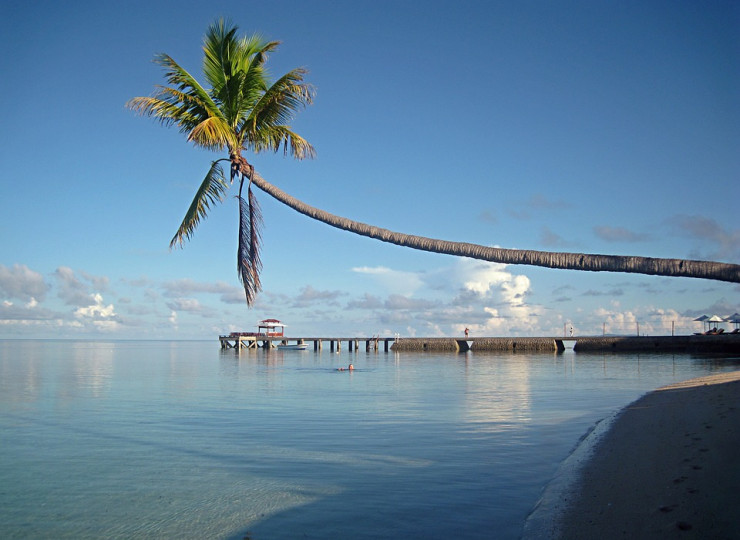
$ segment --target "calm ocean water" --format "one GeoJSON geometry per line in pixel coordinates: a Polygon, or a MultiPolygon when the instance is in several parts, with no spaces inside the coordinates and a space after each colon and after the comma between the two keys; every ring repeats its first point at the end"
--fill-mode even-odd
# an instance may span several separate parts
{"type": "Polygon", "coordinates": [[[709,373],[738,369],[740,360],[684,355],[487,354],[341,353],[302,351],[221,351],[217,340],[205,342],[0,341],[0,538],[246,538],[261,540],[280,538],[519,538],[527,516],[564,459],[593,424],[655,387],[709,373]],[[335,371],[352,361],[356,372],[335,371]]]}

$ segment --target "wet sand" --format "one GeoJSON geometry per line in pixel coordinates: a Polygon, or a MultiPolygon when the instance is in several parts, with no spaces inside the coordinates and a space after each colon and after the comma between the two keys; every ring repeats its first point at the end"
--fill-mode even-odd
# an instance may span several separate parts
{"type": "Polygon", "coordinates": [[[740,538],[740,513],[736,504],[740,487],[740,371],[695,379],[660,389],[644,396],[623,410],[593,448],[593,453],[581,470],[579,479],[562,502],[566,508],[550,532],[549,537],[573,540],[582,539],[735,539],[740,538]]]}

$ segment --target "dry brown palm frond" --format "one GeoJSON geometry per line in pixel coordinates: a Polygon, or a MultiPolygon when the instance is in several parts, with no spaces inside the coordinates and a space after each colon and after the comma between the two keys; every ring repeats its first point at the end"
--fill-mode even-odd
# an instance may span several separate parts
{"type": "Polygon", "coordinates": [[[261,290],[260,273],[262,268],[260,256],[262,217],[261,212],[257,201],[251,189],[251,184],[247,193],[247,201],[240,195],[238,196],[240,213],[239,226],[239,235],[237,261],[237,269],[240,280],[244,288],[247,305],[252,306],[257,294],[261,290]]]}

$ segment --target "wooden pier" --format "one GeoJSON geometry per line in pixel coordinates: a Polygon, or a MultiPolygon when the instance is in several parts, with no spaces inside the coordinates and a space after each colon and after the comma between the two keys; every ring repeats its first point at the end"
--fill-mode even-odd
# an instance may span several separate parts
{"type": "Polygon", "coordinates": [[[380,351],[389,352],[396,338],[378,337],[314,337],[292,338],[284,336],[248,335],[237,334],[221,335],[219,339],[222,349],[250,349],[263,348],[268,349],[275,348],[280,344],[284,345],[313,343],[313,351],[321,351],[326,344],[331,352],[339,352],[342,348],[342,343],[346,344],[347,349],[351,352],[360,350],[361,344],[364,344],[365,351],[380,351]]]}

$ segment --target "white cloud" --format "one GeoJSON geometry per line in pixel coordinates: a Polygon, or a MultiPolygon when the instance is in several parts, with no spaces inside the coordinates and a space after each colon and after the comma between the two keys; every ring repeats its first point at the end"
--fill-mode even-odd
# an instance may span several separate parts
{"type": "Polygon", "coordinates": [[[378,283],[390,294],[397,294],[407,296],[414,294],[416,291],[423,287],[424,283],[420,273],[395,270],[381,266],[376,267],[358,267],[352,268],[352,272],[369,275],[378,283]]]}
{"type": "Polygon", "coordinates": [[[179,298],[167,303],[167,306],[173,311],[181,311],[198,313],[202,311],[203,307],[200,302],[196,299],[188,298],[179,298]]]}
{"type": "Polygon", "coordinates": [[[7,331],[13,334],[23,335],[36,332],[46,336],[55,332],[72,330],[75,334],[88,331],[93,333],[115,331],[120,329],[121,323],[115,311],[113,304],[105,304],[100,293],[91,295],[91,305],[83,306],[71,311],[57,311],[44,307],[34,297],[22,306],[5,300],[0,306],[0,322],[7,331]]]}
{"type": "Polygon", "coordinates": [[[204,318],[216,318],[220,313],[210,305],[201,303],[198,299],[192,298],[178,298],[166,303],[166,307],[172,312],[183,313],[193,315],[198,315],[204,318]]]}
{"type": "Polygon", "coordinates": [[[0,264],[0,293],[11,299],[18,299],[28,301],[33,298],[42,300],[45,296],[48,286],[45,282],[41,274],[30,269],[25,265],[15,264],[9,268],[0,264]]]}
{"type": "Polygon", "coordinates": [[[229,304],[244,304],[245,300],[244,289],[221,281],[213,283],[209,282],[199,282],[186,278],[182,279],[169,281],[162,284],[164,291],[164,296],[171,298],[178,298],[200,294],[218,295],[221,302],[229,304]]]}
{"type": "Polygon", "coordinates": [[[608,242],[630,242],[630,243],[646,241],[650,239],[649,235],[643,233],[639,233],[620,227],[597,226],[592,229],[598,238],[608,242]]]}
{"type": "Polygon", "coordinates": [[[347,307],[351,309],[379,309],[383,307],[383,301],[379,297],[366,293],[359,299],[351,301],[348,303],[347,307]]]}
{"type": "Polygon", "coordinates": [[[98,293],[92,295],[92,299],[94,300],[94,304],[89,306],[78,308],[75,312],[75,316],[82,318],[106,318],[113,317],[116,315],[112,304],[104,305],[102,296],[98,293]]]}
{"type": "Polygon", "coordinates": [[[530,289],[530,279],[524,275],[515,275],[507,270],[507,266],[503,264],[483,262],[470,259],[461,259],[457,263],[455,273],[459,275],[463,282],[463,288],[479,296],[484,299],[495,300],[511,306],[519,306],[523,304],[524,300],[530,289]]]}
{"type": "Polygon", "coordinates": [[[505,264],[483,262],[471,259],[458,259],[454,267],[453,274],[459,276],[463,289],[453,303],[457,306],[467,306],[471,308],[477,308],[467,314],[476,316],[474,320],[462,320],[453,326],[455,332],[460,333],[467,326],[475,335],[526,335],[536,333],[540,323],[539,318],[544,310],[541,306],[526,302],[531,288],[530,279],[525,275],[511,273],[505,264]]]}
{"type": "Polygon", "coordinates": [[[109,283],[109,278],[106,276],[96,276],[80,270],[80,276],[91,284],[93,289],[97,291],[107,291],[109,283]]]}
{"type": "Polygon", "coordinates": [[[321,303],[327,303],[331,304],[336,302],[337,298],[346,294],[338,290],[332,291],[324,291],[318,290],[307,284],[300,292],[299,296],[295,298],[294,305],[296,307],[305,307],[312,304],[321,303]]]}
{"type": "Polygon", "coordinates": [[[90,292],[88,286],[84,284],[76,277],[75,273],[71,268],[62,266],[57,268],[54,275],[57,281],[58,289],[58,297],[65,301],[67,305],[82,307],[87,307],[95,304],[95,298],[90,292]]]}
{"type": "MultiPolygon", "coordinates": [[[[81,328],[91,326],[97,330],[108,332],[117,330],[120,326],[120,322],[115,312],[113,304],[104,305],[102,294],[97,293],[92,295],[94,301],[93,305],[78,308],[74,313],[76,319],[81,328]]],[[[71,322],[72,326],[75,326],[75,322],[71,322]]]]}
{"type": "Polygon", "coordinates": [[[528,220],[538,213],[544,210],[550,213],[572,207],[572,204],[563,200],[555,200],[549,199],[540,193],[532,195],[527,201],[521,201],[515,206],[509,208],[508,213],[513,217],[523,220],[528,220]]]}
{"type": "Polygon", "coordinates": [[[382,323],[392,328],[402,324],[407,327],[416,326],[416,333],[427,335],[455,335],[468,326],[478,335],[497,335],[514,332],[521,333],[534,333],[539,323],[538,317],[545,310],[540,306],[528,304],[527,297],[530,292],[530,281],[528,276],[510,273],[505,265],[458,257],[451,265],[422,273],[399,272],[385,267],[354,269],[372,275],[395,278],[401,276],[413,285],[414,295],[390,293],[385,301],[366,293],[363,298],[348,303],[348,308],[375,310],[382,323]]]}
{"type": "Polygon", "coordinates": [[[436,307],[437,303],[428,300],[411,298],[401,295],[390,295],[384,304],[384,309],[395,310],[424,310],[436,307]]]}
{"type": "Polygon", "coordinates": [[[463,281],[462,285],[465,289],[473,292],[481,296],[485,296],[489,294],[493,288],[503,283],[512,275],[505,271],[505,265],[496,263],[488,263],[477,261],[470,259],[461,259],[457,265],[457,272],[463,281]]]}
{"type": "Polygon", "coordinates": [[[723,259],[734,262],[740,259],[740,230],[734,230],[726,229],[714,219],[696,215],[677,215],[668,219],[667,223],[675,234],[697,240],[702,243],[701,252],[712,250],[704,257],[715,259],[723,259]]]}
{"type": "Polygon", "coordinates": [[[24,321],[28,321],[49,320],[59,318],[61,315],[53,313],[46,309],[40,308],[36,304],[28,305],[19,305],[6,300],[0,304],[0,320],[4,321],[8,324],[15,324],[24,321]]]}
{"type": "Polygon", "coordinates": [[[558,247],[563,248],[568,247],[572,247],[574,243],[568,241],[556,232],[552,231],[549,227],[543,226],[541,229],[540,237],[540,241],[543,246],[550,247],[558,247]]]}
{"type": "Polygon", "coordinates": [[[653,306],[636,306],[630,309],[621,309],[618,302],[613,302],[611,308],[603,307],[596,308],[592,312],[581,315],[577,322],[580,333],[598,335],[602,333],[622,335],[637,335],[638,331],[640,335],[670,335],[672,331],[678,334],[685,334],[700,329],[693,320],[693,316],[682,315],[674,309],[668,308],[657,308],[653,306]]]}
{"type": "Polygon", "coordinates": [[[617,311],[608,309],[603,307],[600,307],[593,311],[594,320],[603,322],[606,333],[619,334],[623,334],[628,332],[635,333],[638,319],[636,315],[631,311],[617,311]]]}
{"type": "Polygon", "coordinates": [[[668,329],[681,328],[691,328],[694,324],[693,317],[683,316],[673,309],[653,308],[648,312],[647,326],[646,331],[652,334],[668,334],[668,329]]]}

